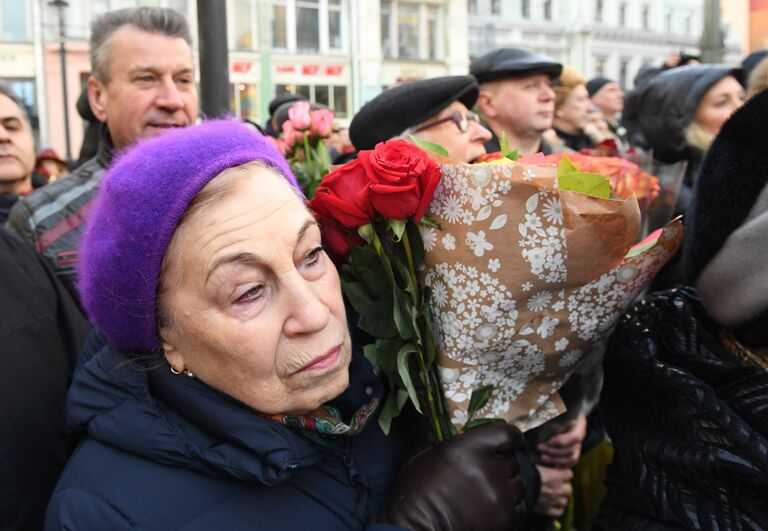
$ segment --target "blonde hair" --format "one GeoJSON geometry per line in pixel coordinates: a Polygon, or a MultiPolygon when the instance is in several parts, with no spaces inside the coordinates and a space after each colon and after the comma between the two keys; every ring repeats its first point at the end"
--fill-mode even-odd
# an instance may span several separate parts
{"type": "Polygon", "coordinates": [[[688,145],[699,149],[702,151],[706,151],[709,147],[716,136],[716,134],[709,131],[697,122],[693,121],[685,130],[685,138],[688,145]]]}
{"type": "Polygon", "coordinates": [[[768,57],[766,57],[756,65],[750,74],[747,84],[747,89],[746,98],[749,99],[768,88],[768,57]]]}
{"type": "Polygon", "coordinates": [[[585,79],[576,71],[572,68],[564,64],[561,75],[553,81],[552,88],[556,95],[555,102],[555,109],[561,107],[573,89],[580,85],[585,84],[585,79]]]}

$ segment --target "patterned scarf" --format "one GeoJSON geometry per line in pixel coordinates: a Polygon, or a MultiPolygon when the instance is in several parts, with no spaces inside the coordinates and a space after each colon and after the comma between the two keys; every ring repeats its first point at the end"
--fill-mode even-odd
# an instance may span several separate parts
{"type": "Polygon", "coordinates": [[[338,407],[330,405],[324,405],[305,415],[263,415],[267,418],[290,428],[296,428],[324,435],[334,435],[353,436],[359,433],[365,426],[376,410],[380,401],[378,397],[373,397],[369,402],[358,409],[352,417],[349,423],[344,423],[342,412],[338,407]]]}

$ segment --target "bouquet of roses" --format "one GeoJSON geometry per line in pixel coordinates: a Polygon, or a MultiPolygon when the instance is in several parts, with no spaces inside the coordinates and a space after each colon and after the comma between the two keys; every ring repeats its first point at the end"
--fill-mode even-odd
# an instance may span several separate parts
{"type": "Polygon", "coordinates": [[[288,119],[282,124],[282,138],[278,145],[285,156],[304,191],[305,195],[310,198],[314,195],[317,186],[328,171],[330,164],[330,156],[324,144],[325,140],[331,136],[334,114],[330,109],[324,108],[312,109],[310,103],[306,101],[297,101],[288,111],[288,119]]]}
{"type": "Polygon", "coordinates": [[[628,192],[613,197],[609,180],[603,176],[582,172],[565,161],[558,167],[497,160],[489,164],[459,164],[426,152],[403,140],[392,140],[360,153],[358,159],[329,173],[323,180],[309,206],[317,213],[329,253],[341,264],[342,289],[360,317],[358,326],[374,338],[364,353],[385,375],[391,388],[379,418],[384,430],[409,399],[428,417],[437,441],[459,430],[500,419],[528,430],[564,411],[558,392],[582,357],[638,295],[678,246],[683,233],[680,224],[672,225],[629,253],[639,224],[637,200],[628,192]]]}

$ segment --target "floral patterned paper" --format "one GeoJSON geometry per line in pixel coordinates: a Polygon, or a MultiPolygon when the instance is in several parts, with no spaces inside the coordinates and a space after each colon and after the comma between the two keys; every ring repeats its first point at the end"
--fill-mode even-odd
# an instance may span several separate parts
{"type": "Polygon", "coordinates": [[[634,241],[639,228],[639,210],[634,196],[606,201],[573,192],[557,190],[556,167],[520,164],[488,165],[443,164],[441,181],[430,206],[430,215],[442,226],[441,230],[422,225],[421,232],[426,254],[425,284],[431,288],[431,305],[438,342],[440,373],[452,423],[459,429],[466,423],[470,395],[474,389],[490,384],[495,387],[491,400],[476,416],[501,417],[527,431],[565,411],[558,391],[596,340],[609,329],[680,245],[683,227],[678,222],[668,225],[655,246],[631,258],[624,258],[634,241]]]}

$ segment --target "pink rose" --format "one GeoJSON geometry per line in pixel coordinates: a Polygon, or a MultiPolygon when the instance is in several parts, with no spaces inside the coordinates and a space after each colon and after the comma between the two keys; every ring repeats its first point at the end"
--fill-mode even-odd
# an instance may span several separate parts
{"type": "Polygon", "coordinates": [[[285,144],[290,148],[295,144],[296,140],[296,134],[294,126],[291,121],[285,121],[282,126],[282,134],[285,144]]]}
{"type": "Polygon", "coordinates": [[[311,123],[310,110],[310,103],[307,101],[298,101],[288,110],[289,119],[296,130],[305,130],[309,128],[311,123]]]}
{"type": "Polygon", "coordinates": [[[333,112],[328,109],[318,109],[310,112],[311,122],[311,131],[316,135],[322,138],[326,138],[331,135],[334,116],[333,112]]]}

